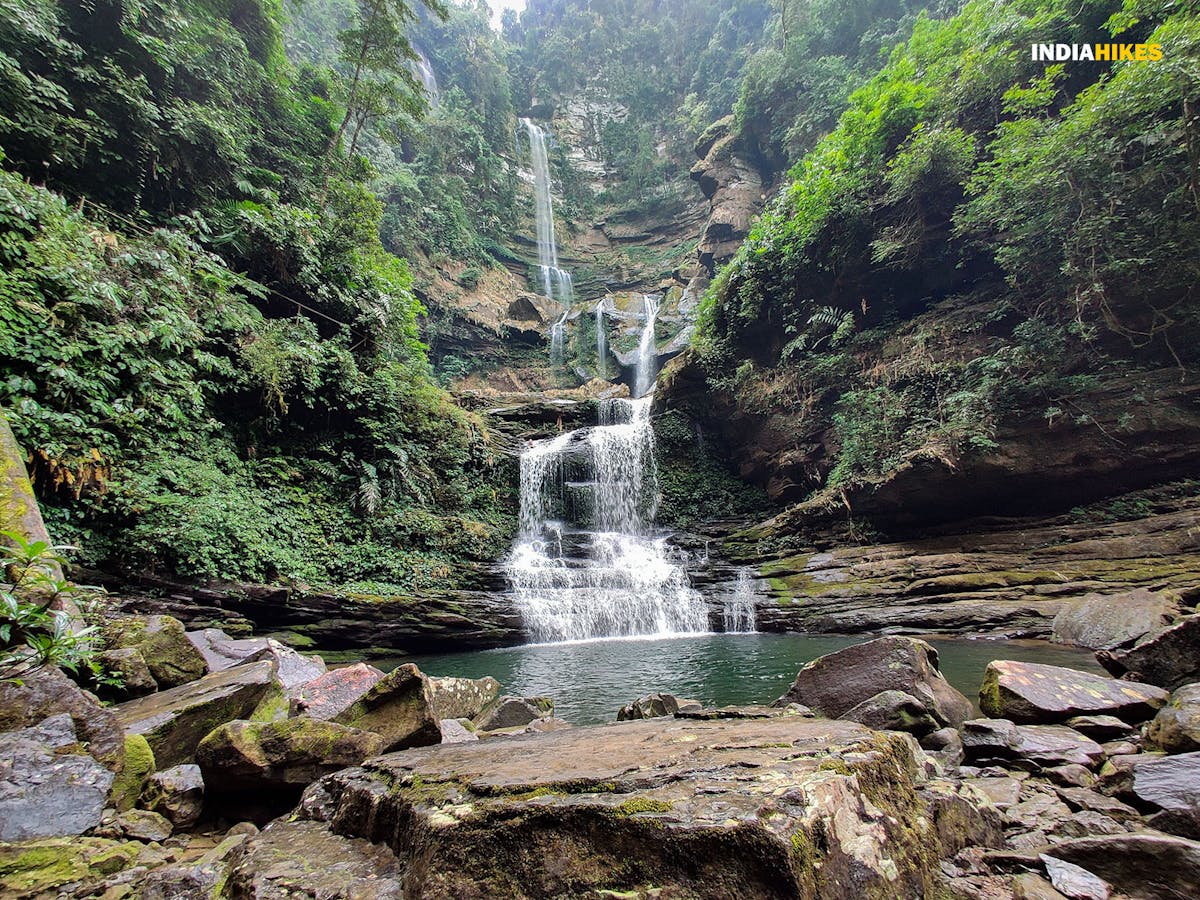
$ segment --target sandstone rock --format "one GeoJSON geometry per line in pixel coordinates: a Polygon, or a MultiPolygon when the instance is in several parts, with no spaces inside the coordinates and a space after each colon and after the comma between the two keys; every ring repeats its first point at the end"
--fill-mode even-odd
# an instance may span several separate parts
{"type": "Polygon", "coordinates": [[[622,707],[618,712],[617,721],[629,721],[676,715],[681,707],[700,708],[701,704],[697,701],[677,698],[669,693],[654,693],[638,699],[622,707]]]}
{"type": "Polygon", "coordinates": [[[126,732],[143,735],[152,749],[158,765],[168,767],[191,761],[197,744],[215,727],[231,720],[252,718],[261,704],[281,695],[282,689],[275,680],[273,663],[265,661],[238,666],[206,676],[194,682],[117,705],[112,709],[126,732]]]}
{"type": "Polygon", "coordinates": [[[167,818],[160,814],[149,810],[135,809],[118,814],[113,823],[126,838],[147,842],[161,842],[170,837],[173,831],[173,825],[167,818]]]}
{"type": "Polygon", "coordinates": [[[203,807],[205,786],[199,767],[193,764],[175,766],[156,773],[148,781],[140,802],[145,808],[163,815],[178,829],[190,828],[199,818],[203,807]]]}
{"type": "Polygon", "coordinates": [[[383,671],[364,663],[357,664],[332,670],[297,689],[293,696],[292,713],[323,720],[332,719],[358,700],[384,676],[383,671]]]}
{"type": "Polygon", "coordinates": [[[920,737],[920,746],[947,768],[952,770],[960,766],[964,758],[963,746],[958,730],[947,726],[920,737]]]}
{"type": "Polygon", "coordinates": [[[497,680],[489,676],[478,679],[447,677],[433,678],[429,679],[433,693],[435,713],[439,719],[472,719],[499,696],[501,686],[497,680]]]}
{"type": "Polygon", "coordinates": [[[1189,753],[1150,759],[1137,765],[1133,770],[1132,794],[1140,802],[1160,809],[1193,810],[1200,809],[1200,752],[1189,753]]]}
{"type": "Polygon", "coordinates": [[[813,661],[800,670],[791,688],[776,704],[798,703],[807,705],[821,715],[836,718],[883,691],[896,690],[905,692],[920,700],[940,725],[960,726],[972,713],[970,702],[947,682],[937,669],[937,651],[926,642],[906,637],[885,637],[846,648],[813,661]]]}
{"type": "Polygon", "coordinates": [[[1200,615],[1192,615],[1184,618],[1172,626],[1126,650],[1099,651],[1096,659],[1113,675],[1156,685],[1172,690],[1192,682],[1200,682],[1200,615]]]}
{"type": "Polygon", "coordinates": [[[999,719],[977,719],[965,722],[961,731],[965,755],[969,762],[990,763],[1002,763],[1013,760],[1025,760],[1043,768],[1049,768],[1066,764],[1093,766],[1103,758],[1103,752],[1099,745],[1077,732],[1064,726],[1032,725],[1017,725],[1009,720],[999,719]]]}
{"type": "Polygon", "coordinates": [[[179,620],[167,615],[123,616],[105,625],[104,634],[110,649],[117,650],[132,648],[139,652],[159,688],[173,688],[204,676],[208,670],[204,658],[187,638],[183,625],[179,620]]]}
{"type": "Polygon", "coordinates": [[[326,674],[325,662],[318,656],[305,656],[273,638],[257,638],[235,639],[219,629],[211,628],[187,633],[187,637],[204,658],[210,672],[218,672],[246,662],[268,660],[276,662],[278,681],[290,692],[326,674]]]}
{"type": "Polygon", "coordinates": [[[1135,727],[1114,716],[1108,715],[1083,715],[1069,718],[1066,722],[1067,726],[1072,728],[1099,742],[1111,741],[1120,738],[1124,738],[1132,734],[1135,727]]]}
{"type": "Polygon", "coordinates": [[[124,750],[124,738],[120,724],[110,710],[103,708],[93,695],[81,689],[56,667],[43,667],[22,677],[20,684],[10,682],[0,683],[0,732],[14,730],[40,723],[45,719],[65,712],[71,716],[77,738],[87,747],[87,752],[103,765],[114,771],[120,770],[124,750]]]}
{"type": "Polygon", "coordinates": [[[1129,805],[1118,800],[1087,788],[1077,787],[1067,787],[1058,789],[1057,793],[1073,811],[1091,811],[1100,813],[1119,822],[1127,822],[1136,821],[1139,817],[1138,811],[1129,805]]]}
{"type": "Polygon", "coordinates": [[[1058,891],[1047,881],[1035,873],[1025,872],[1014,877],[1011,884],[1013,900],[1069,900],[1058,891]]]}
{"type": "Polygon", "coordinates": [[[81,834],[100,823],[114,775],[80,747],[71,715],[63,713],[45,719],[40,725],[0,734],[0,841],[16,841],[81,834]]]}
{"type": "Polygon", "coordinates": [[[1015,778],[1007,777],[980,777],[966,779],[964,783],[983,793],[997,808],[1002,809],[1015,805],[1020,801],[1021,782],[1015,778]]]}
{"type": "Polygon", "coordinates": [[[124,763],[111,788],[110,804],[119,812],[130,809],[137,804],[148,778],[156,771],[156,762],[151,748],[143,736],[135,734],[128,734],[125,740],[124,763]]]}
{"type": "Polygon", "coordinates": [[[473,729],[469,719],[442,719],[440,722],[441,742],[445,744],[466,742],[479,740],[473,729]]]}
{"type": "Polygon", "coordinates": [[[1149,634],[1155,633],[1166,627],[1179,612],[1178,600],[1175,595],[1140,588],[1125,593],[1104,595],[1092,594],[1063,604],[1053,622],[1052,639],[1059,643],[1070,644],[1095,650],[1107,650],[1130,645],[1149,634]]]}
{"type": "Polygon", "coordinates": [[[1200,843],[1172,836],[1133,833],[1122,835],[1089,837],[1065,841],[1054,846],[1051,852],[1054,857],[1080,866],[1102,878],[1118,892],[1138,900],[1184,900],[1200,896],[1200,843]]]}
{"type": "Polygon", "coordinates": [[[1106,795],[1116,797],[1127,802],[1133,799],[1132,791],[1134,774],[1139,765],[1162,757],[1161,753],[1138,754],[1110,756],[1099,771],[1098,789],[1106,795]]]}
{"type": "Polygon", "coordinates": [[[1093,714],[1112,715],[1133,723],[1149,719],[1166,701],[1167,693],[1156,686],[1106,678],[1063,667],[998,659],[988,665],[980,692],[980,707],[986,715],[1022,723],[1053,724],[1078,715],[1093,714]]]}
{"type": "MultiPolygon", "coordinates": [[[[334,835],[317,823],[278,821],[243,842],[229,857],[229,887],[231,895],[248,900],[282,900],[294,897],[311,897],[323,900],[402,900],[404,893],[401,885],[402,869],[393,853],[382,844],[334,835]]],[[[435,884],[428,896],[438,896],[435,884]]]]}
{"type": "Polygon", "coordinates": [[[434,712],[432,690],[428,680],[413,664],[406,664],[398,667],[371,686],[364,694],[333,718],[335,722],[380,735],[383,739],[383,750],[388,751],[440,743],[441,739],[439,721],[434,712]]]}
{"type": "Polygon", "coordinates": [[[1067,764],[1044,769],[1042,775],[1056,785],[1068,787],[1080,787],[1087,788],[1096,784],[1097,779],[1095,774],[1085,766],[1078,764],[1067,764]]]}
{"type": "Polygon", "coordinates": [[[1075,864],[1044,854],[1040,857],[1053,887],[1067,897],[1077,900],[1108,900],[1111,895],[1110,886],[1101,878],[1089,871],[1075,864]]]}
{"type": "Polygon", "coordinates": [[[1141,748],[1134,741],[1123,740],[1105,742],[1101,746],[1107,756],[1111,756],[1131,755],[1139,753],[1141,748]]]}
{"type": "Polygon", "coordinates": [[[1145,822],[1149,827],[1160,831],[1194,840],[1200,840],[1200,809],[1164,809],[1148,817],[1145,822]]]}
{"type": "Polygon", "coordinates": [[[876,694],[842,714],[839,718],[860,723],[879,730],[893,730],[909,732],[919,737],[938,729],[938,723],[923,702],[903,691],[887,690],[876,694]]]}
{"type": "Polygon", "coordinates": [[[16,900],[58,896],[58,889],[70,885],[98,883],[106,877],[135,865],[141,845],[101,838],[76,836],[53,838],[14,844],[0,843],[0,896],[16,900]]]}
{"type": "Polygon", "coordinates": [[[1128,829],[1117,821],[1101,813],[1089,809],[1073,813],[1068,817],[1055,823],[1047,832],[1049,836],[1060,838],[1076,838],[1097,835],[1125,834],[1128,829]]]}
{"type": "Polygon", "coordinates": [[[908,734],[872,732],[857,723],[781,717],[743,720],[655,719],[388,754],[327,777],[309,788],[301,805],[302,814],[324,818],[338,834],[388,842],[410,874],[407,887],[420,896],[524,898],[661,891],[663,896],[717,898],[842,897],[850,884],[856,896],[905,897],[932,896],[937,876],[937,840],[917,791],[919,750],[908,734]]]}
{"type": "Polygon", "coordinates": [[[1145,734],[1149,742],[1168,753],[1183,753],[1200,750],[1200,684],[1189,684],[1179,688],[1172,693],[1168,702],[1157,714],[1145,734]]]}
{"type": "Polygon", "coordinates": [[[1003,846],[1002,817],[988,797],[969,784],[957,783],[943,779],[932,779],[918,791],[927,806],[936,831],[942,856],[952,856],[967,847],[999,848],[1003,846]]]}
{"type": "Polygon", "coordinates": [[[541,718],[552,715],[553,711],[553,700],[542,697],[529,698],[508,696],[500,697],[477,716],[474,722],[477,731],[490,731],[525,726],[541,718]]]}
{"type": "Polygon", "coordinates": [[[381,751],[384,741],[379,735],[330,722],[301,717],[277,722],[234,721],[220,726],[207,735],[196,750],[196,759],[210,792],[229,792],[303,786],[330,772],[357,764],[381,751]]]}
{"type": "Polygon", "coordinates": [[[107,673],[120,679],[121,687],[111,689],[111,693],[105,696],[135,697],[156,691],[158,686],[140,652],[134,647],[124,649],[110,650],[97,654],[97,659],[107,673]]]}

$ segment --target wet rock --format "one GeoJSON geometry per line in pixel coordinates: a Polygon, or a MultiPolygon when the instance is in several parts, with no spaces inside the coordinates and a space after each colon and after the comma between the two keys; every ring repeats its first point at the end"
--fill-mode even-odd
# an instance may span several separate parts
{"type": "Polygon", "coordinates": [[[206,676],[191,683],[117,705],[112,709],[121,725],[127,732],[144,735],[159,765],[169,767],[190,761],[198,744],[214,728],[228,721],[251,718],[260,706],[282,695],[282,689],[274,677],[274,663],[263,661],[238,666],[206,676]]]}
{"type": "Polygon", "coordinates": [[[1065,841],[1054,846],[1051,852],[1055,858],[1078,865],[1104,879],[1115,891],[1139,900],[1180,900],[1200,896],[1200,843],[1173,836],[1131,833],[1122,835],[1088,837],[1065,841]]]}
{"type": "Polygon", "coordinates": [[[383,739],[383,750],[387,751],[441,743],[440,723],[434,711],[432,690],[427,678],[413,664],[405,664],[398,667],[371,686],[364,694],[332,718],[335,722],[380,735],[383,739]]]}
{"type": "Polygon", "coordinates": [[[1101,878],[1089,871],[1075,864],[1047,855],[1042,854],[1041,859],[1053,887],[1065,896],[1077,900],[1107,900],[1111,895],[1110,886],[1101,878]]]}
{"type": "Polygon", "coordinates": [[[861,723],[874,729],[904,731],[920,737],[937,729],[939,723],[920,700],[902,691],[888,690],[879,693],[848,710],[840,718],[861,723]]]}
{"type": "Polygon", "coordinates": [[[525,726],[539,719],[553,714],[553,702],[550,698],[540,697],[529,698],[508,696],[500,697],[476,717],[474,723],[477,731],[490,731],[525,726]]]}
{"type": "Polygon", "coordinates": [[[170,820],[158,813],[149,810],[135,809],[118,814],[113,823],[123,836],[129,839],[147,842],[163,842],[173,834],[173,826],[170,820]]]}
{"type": "Polygon", "coordinates": [[[96,697],[80,688],[57,668],[47,666],[23,676],[20,684],[10,682],[0,683],[0,732],[14,730],[39,724],[45,719],[65,712],[71,717],[77,737],[86,747],[88,753],[104,766],[115,771],[120,768],[124,750],[124,737],[121,726],[112,711],[101,706],[96,697]]]}
{"type": "Polygon", "coordinates": [[[442,738],[441,742],[445,744],[469,742],[480,739],[475,733],[473,726],[469,719],[441,719],[440,724],[442,738]]]}
{"type": "Polygon", "coordinates": [[[65,886],[99,884],[105,877],[129,868],[135,864],[142,845],[94,837],[60,837],[14,844],[0,843],[0,896],[13,899],[53,897],[65,886]]]}
{"type": "Polygon", "coordinates": [[[275,722],[236,721],[219,726],[207,735],[196,750],[196,758],[205,783],[221,793],[303,786],[333,771],[357,764],[383,750],[384,739],[379,735],[330,722],[301,717],[275,722]]]}
{"type": "MultiPolygon", "coordinates": [[[[393,853],[385,846],[364,840],[334,835],[317,823],[278,821],[245,841],[229,857],[229,890],[232,895],[247,900],[282,900],[294,897],[318,897],[325,900],[400,900],[404,895],[401,884],[402,869],[393,853]]],[[[432,884],[427,896],[450,896],[432,884]]]]}
{"type": "Polygon", "coordinates": [[[821,715],[837,719],[854,707],[882,692],[892,690],[902,691],[920,700],[940,725],[960,726],[972,713],[970,702],[947,682],[938,670],[936,649],[924,641],[905,637],[885,637],[846,648],[819,658],[801,669],[790,689],[776,704],[800,703],[808,706],[821,715]]]}
{"type": "Polygon", "coordinates": [[[1170,627],[1126,650],[1098,651],[1097,659],[1103,667],[1115,676],[1148,683],[1173,690],[1191,682],[1200,682],[1200,615],[1189,615],[1170,627]]]}
{"type": "Polygon", "coordinates": [[[104,632],[109,648],[115,650],[132,648],[138,651],[159,688],[173,688],[204,676],[208,670],[204,658],[187,638],[183,625],[179,620],[167,615],[123,616],[107,624],[104,632]]]}
{"type": "Polygon", "coordinates": [[[980,692],[980,708],[987,715],[1020,723],[1041,724],[1059,723],[1078,715],[1098,714],[1111,715],[1134,724],[1151,718],[1167,699],[1167,693],[1157,686],[1116,680],[1062,667],[998,659],[988,665],[980,692]]]}
{"type": "Polygon", "coordinates": [[[384,677],[383,671],[364,663],[357,664],[332,670],[299,688],[294,692],[291,705],[293,714],[304,715],[323,720],[332,719],[354,703],[384,677]]]}
{"type": "Polygon", "coordinates": [[[1200,810],[1200,752],[1184,754],[1148,759],[1134,767],[1131,794],[1140,802],[1159,809],[1200,810]]]}
{"type": "Polygon", "coordinates": [[[142,807],[163,815],[178,829],[189,829],[200,817],[203,806],[205,787],[200,768],[193,764],[172,767],[154,774],[147,782],[141,801],[142,807]]]}
{"type": "Polygon", "coordinates": [[[114,775],[85,751],[79,743],[70,714],[62,713],[48,718],[36,726],[0,734],[0,841],[16,841],[81,834],[100,823],[114,775]]]}
{"type": "Polygon", "coordinates": [[[1200,684],[1189,684],[1179,688],[1172,693],[1168,702],[1157,714],[1147,730],[1146,737],[1151,744],[1168,753],[1184,753],[1200,750],[1200,684]]]}
{"type": "Polygon", "coordinates": [[[668,693],[655,693],[640,698],[622,707],[618,712],[617,721],[628,721],[668,716],[674,716],[682,707],[698,709],[702,706],[698,701],[687,699],[680,699],[668,693]]]}
{"type": "Polygon", "coordinates": [[[120,680],[122,685],[118,688],[112,688],[107,696],[127,698],[141,696],[158,690],[158,686],[140,652],[134,647],[124,649],[110,650],[97,654],[97,660],[106,672],[120,680]]]}
{"type": "Polygon", "coordinates": [[[219,629],[209,629],[187,633],[188,638],[205,659],[210,672],[222,671],[240,664],[265,660],[272,661],[276,664],[276,675],[285,690],[291,692],[327,673],[325,663],[319,656],[304,655],[273,638],[255,638],[235,639],[219,629]]]}
{"type": "Polygon", "coordinates": [[[964,723],[961,731],[965,755],[969,762],[984,763],[1002,763],[1015,760],[1024,760],[1044,769],[1073,763],[1090,767],[1103,759],[1103,752],[1099,745],[1078,732],[1064,726],[1036,725],[1018,725],[1009,720],[999,719],[976,719],[964,723]]]}
{"type": "Polygon", "coordinates": [[[1104,595],[1092,594],[1064,603],[1055,617],[1052,628],[1052,640],[1095,650],[1107,650],[1130,645],[1149,634],[1156,633],[1169,625],[1180,611],[1176,595],[1139,588],[1125,593],[1104,595]]]}
{"type": "Polygon", "coordinates": [[[1114,716],[1108,715],[1084,715],[1070,718],[1065,722],[1068,726],[1099,742],[1103,742],[1126,737],[1134,733],[1134,726],[1114,716]]]}
{"type": "Polygon", "coordinates": [[[489,676],[478,679],[449,677],[429,678],[433,692],[435,713],[439,719],[473,719],[500,695],[501,684],[495,679],[489,676]]]}

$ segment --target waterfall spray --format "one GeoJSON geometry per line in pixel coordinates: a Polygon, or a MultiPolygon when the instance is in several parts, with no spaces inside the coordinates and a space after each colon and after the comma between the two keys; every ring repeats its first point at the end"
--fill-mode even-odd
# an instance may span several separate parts
{"type": "Polygon", "coordinates": [[[573,284],[570,274],[559,267],[557,253],[549,163],[545,132],[528,118],[521,119],[529,140],[534,183],[536,233],[539,267],[542,275],[544,297],[555,299],[568,306],[573,302],[573,284]]]}
{"type": "Polygon", "coordinates": [[[643,398],[652,389],[657,372],[657,359],[655,341],[655,328],[659,305],[656,299],[648,294],[643,297],[645,321],[640,340],[635,375],[634,396],[643,398]]]}
{"type": "Polygon", "coordinates": [[[607,379],[607,335],[605,330],[604,299],[601,299],[597,304],[595,311],[597,361],[596,370],[597,377],[607,379]]]}

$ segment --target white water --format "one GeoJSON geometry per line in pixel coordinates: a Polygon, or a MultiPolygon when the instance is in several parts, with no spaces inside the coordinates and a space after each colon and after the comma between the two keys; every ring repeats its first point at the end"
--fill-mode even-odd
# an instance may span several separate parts
{"type": "Polygon", "coordinates": [[[521,533],[505,564],[528,635],[536,643],[600,638],[692,634],[708,631],[707,610],[699,593],[690,587],[683,565],[670,554],[665,538],[654,536],[652,526],[659,498],[649,398],[633,400],[610,400],[601,402],[600,424],[535,443],[521,457],[521,533]]]}
{"type": "Polygon", "coordinates": [[[555,368],[559,367],[563,364],[565,355],[565,323],[568,313],[564,311],[561,317],[551,326],[551,363],[555,368]]]}
{"type": "Polygon", "coordinates": [[[645,321],[640,339],[636,368],[634,396],[643,397],[651,391],[657,372],[657,362],[655,336],[655,327],[659,306],[658,301],[650,295],[643,296],[645,321]]]}
{"type": "Polygon", "coordinates": [[[595,309],[595,319],[597,358],[596,375],[603,380],[607,377],[607,335],[605,329],[604,302],[601,298],[595,309]]]}
{"type": "Polygon", "coordinates": [[[424,88],[431,108],[437,108],[439,99],[439,87],[430,62],[423,52],[418,48],[414,48],[418,57],[413,64],[414,73],[424,88]]]}
{"type": "Polygon", "coordinates": [[[522,118],[521,122],[526,130],[529,140],[534,186],[536,235],[539,265],[543,282],[543,295],[569,306],[573,301],[573,284],[570,274],[559,266],[557,252],[550,173],[545,132],[528,118],[522,118]]]}
{"type": "Polygon", "coordinates": [[[735,592],[725,600],[723,606],[723,619],[724,631],[728,633],[754,633],[756,629],[756,614],[755,603],[758,593],[752,577],[753,570],[748,567],[738,568],[735,592]]]}

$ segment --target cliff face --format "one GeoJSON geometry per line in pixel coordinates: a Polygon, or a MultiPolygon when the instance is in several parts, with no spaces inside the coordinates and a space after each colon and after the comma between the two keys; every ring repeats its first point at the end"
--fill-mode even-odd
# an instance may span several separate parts
{"type": "Polygon", "coordinates": [[[690,170],[690,175],[709,202],[709,210],[697,248],[697,260],[710,278],[719,267],[730,260],[749,232],[753,219],[761,210],[768,191],[767,180],[735,134],[733,116],[728,116],[714,123],[698,140],[694,150],[699,159],[690,170]]]}

